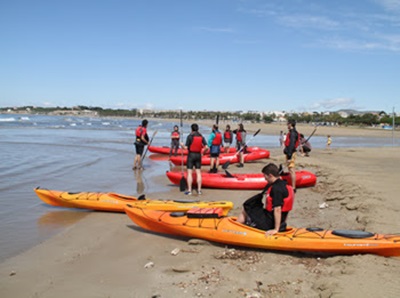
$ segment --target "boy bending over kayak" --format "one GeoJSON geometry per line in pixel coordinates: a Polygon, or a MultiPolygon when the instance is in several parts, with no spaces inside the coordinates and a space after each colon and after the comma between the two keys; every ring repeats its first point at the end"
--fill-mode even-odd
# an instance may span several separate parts
{"type": "Polygon", "coordinates": [[[243,205],[243,209],[237,220],[238,222],[266,231],[266,235],[273,235],[281,231],[285,231],[286,227],[286,221],[289,211],[292,210],[294,198],[294,192],[292,187],[286,184],[286,182],[280,179],[278,167],[274,163],[270,163],[262,169],[262,171],[268,183],[265,189],[260,193],[247,200],[243,205]],[[262,201],[264,194],[266,194],[265,207],[262,201]]]}

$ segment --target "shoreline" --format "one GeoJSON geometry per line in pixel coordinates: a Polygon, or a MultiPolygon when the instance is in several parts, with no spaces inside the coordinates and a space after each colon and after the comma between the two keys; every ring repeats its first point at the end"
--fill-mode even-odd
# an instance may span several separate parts
{"type": "MultiPolygon", "coordinates": [[[[157,297],[242,297],[248,295],[292,297],[298,295],[305,297],[362,297],[374,295],[396,298],[400,293],[396,280],[400,277],[398,259],[367,255],[333,256],[329,257],[267,251],[225,246],[215,243],[189,244],[188,239],[165,236],[147,232],[137,227],[123,214],[93,212],[57,235],[21,254],[11,258],[0,264],[0,296],[5,297],[157,297]],[[179,254],[174,256],[170,252],[176,248],[180,249],[179,254]],[[143,268],[150,262],[154,263],[153,267],[143,268]]],[[[318,226],[324,228],[368,230],[372,232],[389,233],[399,232],[398,211],[400,207],[397,184],[400,178],[400,163],[398,148],[332,148],[331,150],[319,149],[312,150],[310,157],[298,157],[298,168],[313,171],[318,177],[317,186],[298,190],[294,209],[289,216],[289,224],[295,226],[318,226]],[[328,204],[328,208],[318,208],[324,202],[328,204]]],[[[236,216],[240,211],[242,202],[258,191],[231,191],[204,189],[203,200],[227,199],[233,201],[235,206],[230,214],[236,216]]],[[[270,162],[281,163],[284,159],[279,148],[273,148],[269,160],[247,164],[241,169],[231,166],[231,172],[258,172],[264,163],[270,162]]],[[[168,192],[152,193],[152,198],[177,199],[187,199],[175,185],[168,192]]],[[[155,178],[161,183],[168,183],[164,176],[155,178]]]]}

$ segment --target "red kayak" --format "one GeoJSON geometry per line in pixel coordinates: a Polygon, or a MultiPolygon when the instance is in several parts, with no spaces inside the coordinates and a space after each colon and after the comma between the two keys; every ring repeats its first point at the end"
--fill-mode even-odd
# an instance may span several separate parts
{"type": "MultiPolygon", "coordinates": [[[[153,153],[164,154],[169,154],[170,152],[170,147],[166,146],[148,146],[148,150],[153,153]]],[[[253,152],[258,150],[262,150],[261,148],[254,146],[250,147],[246,147],[248,148],[246,150],[249,152],[253,152]]],[[[234,147],[230,147],[229,149],[229,153],[234,153],[236,152],[236,148],[234,147]]],[[[180,147],[178,150],[178,155],[180,155],[182,154],[182,150],[180,147]]],[[[183,154],[186,155],[188,154],[188,150],[184,149],[186,150],[183,150],[183,154]]],[[[221,146],[221,152],[225,151],[224,150],[223,146],[222,148],[221,146]]]]}
{"type": "MultiPolygon", "coordinates": [[[[253,190],[261,190],[268,184],[262,173],[234,174],[231,174],[231,177],[223,173],[214,173],[202,172],[202,187],[207,188],[230,189],[253,190]]],[[[296,188],[314,186],[317,180],[316,175],[307,171],[302,170],[300,171],[296,171],[296,188]]],[[[176,172],[166,171],[167,176],[172,183],[180,185],[179,184],[182,177],[182,172],[176,172]]],[[[289,174],[281,175],[281,178],[291,185],[291,178],[289,174]]],[[[193,183],[196,184],[196,173],[193,171],[193,183]]],[[[183,175],[186,179],[186,170],[183,175]]]]}
{"type": "MultiPolygon", "coordinates": [[[[259,150],[253,152],[245,153],[243,154],[244,158],[244,162],[247,162],[261,159],[265,159],[269,158],[270,154],[271,153],[267,150],[263,149],[259,149],[259,150]]],[[[228,161],[232,164],[233,163],[238,163],[239,161],[239,155],[235,153],[229,153],[225,154],[220,154],[219,159],[219,163],[222,165],[228,161]]],[[[170,160],[173,164],[177,165],[181,165],[182,163],[182,156],[171,156],[170,160]]],[[[201,164],[204,165],[210,165],[210,161],[211,159],[209,155],[203,155],[201,164]]],[[[187,156],[183,156],[183,164],[185,164],[186,166],[187,156]]]]}

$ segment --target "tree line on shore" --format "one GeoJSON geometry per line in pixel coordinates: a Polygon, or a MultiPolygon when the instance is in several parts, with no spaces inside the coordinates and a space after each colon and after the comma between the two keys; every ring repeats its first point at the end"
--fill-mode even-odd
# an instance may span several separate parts
{"type": "MultiPolygon", "coordinates": [[[[274,113],[269,114],[257,112],[245,112],[237,111],[233,112],[209,111],[182,111],[182,117],[186,120],[212,120],[218,118],[222,121],[248,121],[256,123],[271,123],[278,120],[285,121],[290,118],[295,120],[300,123],[318,123],[324,125],[358,125],[363,126],[392,125],[393,121],[393,117],[385,112],[377,113],[368,113],[351,114],[346,117],[341,116],[338,112],[322,113],[323,112],[286,113],[282,116],[278,116],[274,113]]],[[[0,108],[0,112],[16,112],[14,113],[28,112],[34,114],[46,114],[69,113],[83,115],[86,113],[94,114],[101,117],[124,117],[147,118],[179,119],[181,114],[179,110],[170,110],[160,111],[132,109],[110,109],[98,107],[79,106],[71,108],[69,107],[43,107],[26,106],[17,108],[13,107],[0,108]]],[[[395,117],[394,121],[396,126],[400,125],[400,117],[395,117]]]]}

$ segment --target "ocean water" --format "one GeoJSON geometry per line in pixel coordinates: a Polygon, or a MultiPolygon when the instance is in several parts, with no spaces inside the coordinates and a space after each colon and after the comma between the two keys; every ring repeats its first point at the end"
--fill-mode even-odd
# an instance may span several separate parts
{"type": "MultiPolygon", "coordinates": [[[[170,168],[168,161],[160,161],[148,154],[144,162],[145,170],[142,174],[132,171],[134,153],[133,138],[139,120],[123,118],[117,119],[63,116],[23,115],[0,114],[0,262],[25,250],[41,242],[86,216],[91,211],[59,208],[45,205],[32,190],[37,187],[75,192],[85,191],[114,192],[131,195],[168,191],[173,187],[165,176],[165,172],[170,168]],[[155,177],[165,177],[165,184],[156,183],[155,177]],[[143,181],[140,188],[138,181],[143,181]]],[[[148,130],[150,137],[157,130],[153,145],[168,146],[170,134],[174,125],[179,123],[149,120],[148,130]]],[[[383,144],[381,139],[365,138],[334,138],[334,147],[353,147],[358,146],[369,147],[391,145],[391,140],[383,144]]],[[[261,133],[251,141],[251,145],[267,148],[275,148],[279,146],[278,136],[265,135],[261,133]]],[[[313,148],[324,148],[326,138],[314,136],[312,142],[313,148]]],[[[207,137],[211,129],[200,125],[200,131],[207,137]]],[[[183,127],[184,139],[191,129],[186,123],[183,127]]]]}

